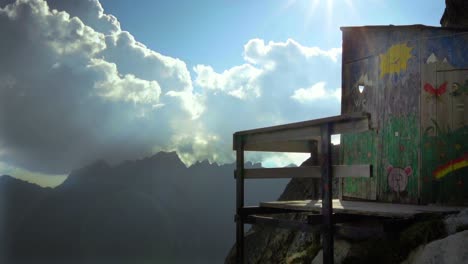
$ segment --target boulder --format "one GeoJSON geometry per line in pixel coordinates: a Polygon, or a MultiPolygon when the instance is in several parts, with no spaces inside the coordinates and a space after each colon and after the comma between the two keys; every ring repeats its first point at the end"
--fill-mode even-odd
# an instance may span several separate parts
{"type": "Polygon", "coordinates": [[[451,215],[449,216],[444,219],[444,223],[446,228],[447,234],[453,234],[460,231],[467,230],[468,228],[468,209],[466,209],[455,215],[451,215]]]}
{"type": "Polygon", "coordinates": [[[443,239],[436,240],[424,246],[421,246],[414,251],[410,255],[407,260],[403,262],[404,264],[408,263],[417,264],[461,264],[468,263],[468,247],[466,246],[468,242],[468,230],[466,230],[461,232],[451,235],[443,239]]]}

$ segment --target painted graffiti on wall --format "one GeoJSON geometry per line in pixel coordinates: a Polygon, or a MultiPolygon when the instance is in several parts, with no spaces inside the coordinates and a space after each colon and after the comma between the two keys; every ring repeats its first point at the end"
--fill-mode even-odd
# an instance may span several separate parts
{"type": "MultiPolygon", "coordinates": [[[[434,97],[437,98],[447,92],[447,90],[448,82],[443,82],[438,88],[434,88],[434,86],[429,83],[425,83],[423,88],[425,92],[434,97]]],[[[468,93],[468,80],[465,80],[464,84],[459,83],[457,82],[453,82],[451,90],[452,91],[448,94],[454,97],[459,97],[463,95],[467,95],[468,93]]]]}
{"type": "Polygon", "coordinates": [[[464,95],[468,95],[468,79],[466,80],[465,80],[464,84],[461,84],[457,82],[454,82],[452,86],[452,92],[450,92],[450,95],[456,97],[458,97],[464,95]]]}
{"type": "Polygon", "coordinates": [[[413,170],[410,166],[403,168],[398,167],[394,167],[390,164],[387,168],[387,175],[388,185],[392,191],[399,193],[406,190],[406,189],[408,182],[408,177],[412,174],[413,170]]]}
{"type": "Polygon", "coordinates": [[[408,60],[412,57],[411,52],[413,48],[408,46],[405,42],[404,44],[400,44],[392,45],[384,54],[380,54],[380,77],[384,77],[387,74],[395,73],[399,73],[402,71],[407,69],[407,64],[408,60]]]}
{"type": "Polygon", "coordinates": [[[444,177],[450,173],[468,166],[468,153],[462,157],[452,160],[438,167],[433,171],[433,175],[436,179],[440,179],[444,177]]]}
{"type": "Polygon", "coordinates": [[[353,93],[353,97],[354,105],[357,108],[361,107],[365,107],[367,101],[363,93],[368,89],[373,86],[373,82],[369,78],[367,73],[363,73],[355,84],[354,86],[355,88],[353,93]]]}
{"type": "Polygon", "coordinates": [[[425,83],[424,88],[425,91],[431,96],[435,98],[438,98],[445,93],[446,93],[447,89],[447,82],[445,82],[438,87],[439,88],[434,88],[431,84],[427,83],[425,83]]]}

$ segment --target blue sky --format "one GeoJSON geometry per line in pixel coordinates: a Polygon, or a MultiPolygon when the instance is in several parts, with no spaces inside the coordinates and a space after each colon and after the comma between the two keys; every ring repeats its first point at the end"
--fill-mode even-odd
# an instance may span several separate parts
{"type": "Polygon", "coordinates": [[[398,0],[260,0],[253,1],[243,0],[206,0],[192,1],[184,0],[162,1],[141,0],[137,3],[125,0],[100,0],[105,11],[116,16],[119,20],[123,29],[129,31],[141,42],[153,49],[165,54],[182,59],[190,66],[198,64],[209,64],[218,72],[243,63],[242,57],[243,47],[249,39],[258,38],[268,41],[284,41],[291,38],[306,46],[317,46],[322,48],[341,47],[341,26],[426,24],[424,25],[440,26],[439,21],[445,6],[444,0],[416,0],[412,1],[398,0]]]}
{"type": "MultiPolygon", "coordinates": [[[[165,1],[84,0],[78,1],[46,0],[0,0],[0,34],[7,36],[0,44],[0,173],[48,185],[56,184],[72,170],[100,159],[116,164],[124,160],[138,159],[163,151],[176,151],[186,165],[205,160],[218,163],[233,162],[232,135],[235,131],[339,114],[341,89],[341,26],[423,24],[437,27],[444,8],[444,1],[324,0],[275,0],[241,1],[227,0],[183,1],[179,0],[165,1]]],[[[306,156],[288,154],[277,156],[253,153],[247,159],[270,166],[300,163],[306,156]]]]}

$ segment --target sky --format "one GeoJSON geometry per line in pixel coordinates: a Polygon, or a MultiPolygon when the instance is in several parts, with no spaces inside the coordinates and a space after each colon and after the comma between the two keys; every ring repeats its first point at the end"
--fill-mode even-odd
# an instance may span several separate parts
{"type": "MultiPolygon", "coordinates": [[[[335,115],[340,113],[341,77],[341,26],[426,24],[437,27],[444,8],[444,1],[428,0],[411,1],[395,0],[261,0],[255,1],[233,0],[165,1],[83,0],[77,1],[45,0],[0,0],[0,93],[0,175],[7,174],[46,186],[54,186],[61,182],[70,171],[100,159],[116,164],[125,160],[138,159],[162,151],[176,151],[186,165],[205,160],[221,164],[235,161],[231,143],[235,131],[335,115]]],[[[272,155],[250,152],[248,159],[269,166],[279,166],[301,162],[306,156],[297,154],[272,155]]]]}

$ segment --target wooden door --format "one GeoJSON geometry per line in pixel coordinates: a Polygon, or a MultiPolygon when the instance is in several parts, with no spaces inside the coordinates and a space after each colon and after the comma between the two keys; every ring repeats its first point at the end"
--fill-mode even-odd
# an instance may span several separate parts
{"type": "Polygon", "coordinates": [[[425,106],[423,125],[424,130],[422,134],[422,161],[423,189],[426,202],[450,204],[468,204],[468,97],[468,69],[456,69],[447,62],[441,62],[432,66],[432,78],[427,78],[423,85],[423,98],[425,106]]]}
{"type": "MultiPolygon", "coordinates": [[[[342,114],[357,112],[367,112],[371,114],[371,121],[374,127],[378,128],[378,114],[381,108],[379,96],[380,92],[377,82],[378,78],[378,57],[374,56],[357,61],[349,63],[343,65],[342,88],[342,114]]],[[[379,140],[377,130],[362,133],[341,135],[341,147],[343,163],[347,165],[354,164],[373,164],[373,178],[353,178],[343,179],[341,184],[342,188],[341,192],[343,199],[355,199],[376,200],[376,184],[377,180],[375,176],[377,171],[378,153],[377,149],[379,140]]]]}

